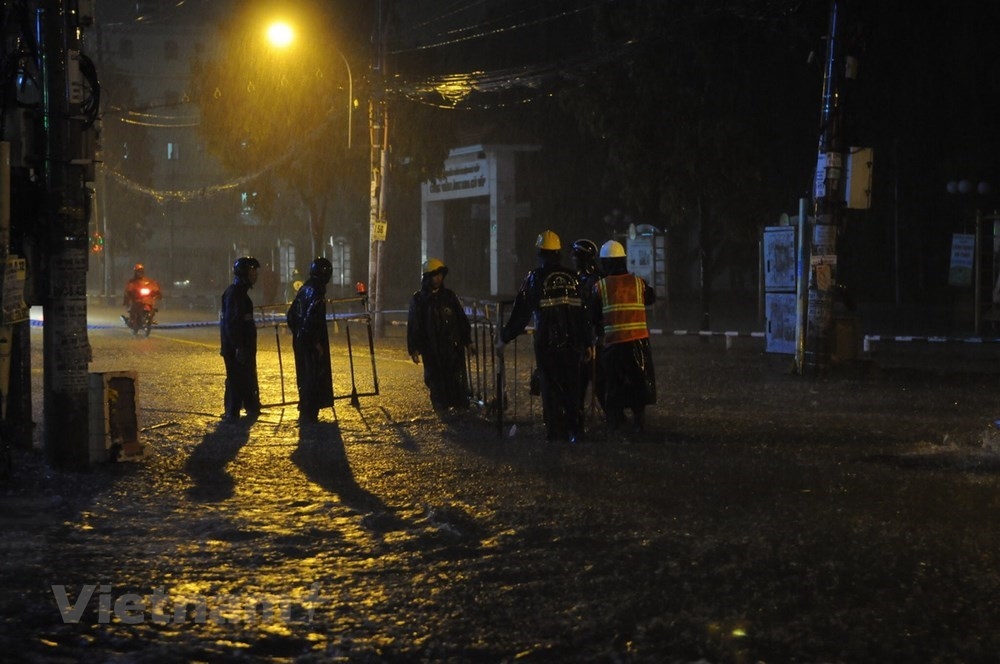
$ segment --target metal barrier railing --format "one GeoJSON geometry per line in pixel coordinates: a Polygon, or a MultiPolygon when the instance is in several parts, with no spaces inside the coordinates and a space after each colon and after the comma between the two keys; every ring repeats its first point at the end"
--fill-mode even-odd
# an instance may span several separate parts
{"type": "MultiPolygon", "coordinates": [[[[480,409],[483,416],[494,423],[498,436],[513,435],[518,426],[530,425],[540,418],[541,408],[536,406],[531,386],[535,365],[534,351],[530,340],[534,330],[529,326],[527,333],[514,339],[501,354],[496,351],[496,343],[511,301],[474,300],[465,302],[465,309],[471,325],[474,348],[466,351],[467,387],[471,405],[480,409]]],[[[334,400],[348,399],[355,408],[360,408],[360,398],[378,396],[380,392],[374,344],[373,319],[367,296],[327,299],[327,320],[331,327],[331,365],[339,355],[334,353],[336,339],[342,324],[350,379],[350,390],[334,388],[334,400]],[[364,325],[367,334],[370,375],[359,370],[350,328],[358,324],[364,325]],[[359,382],[370,377],[370,383],[359,388],[359,382]],[[361,311],[343,311],[359,305],[361,311]]],[[[255,318],[258,329],[273,328],[280,386],[280,400],[264,404],[265,408],[298,404],[297,397],[287,394],[284,357],[287,303],[255,306],[255,318]]],[[[336,381],[340,374],[333,372],[336,381]]]]}
{"type": "Polygon", "coordinates": [[[477,300],[466,304],[466,312],[472,326],[475,351],[467,353],[470,401],[475,405],[482,407],[484,415],[495,423],[498,436],[513,433],[518,425],[534,423],[535,415],[534,399],[530,388],[535,362],[534,352],[531,343],[519,344],[521,339],[528,339],[533,332],[529,327],[527,335],[516,337],[507,347],[504,353],[497,353],[495,347],[504,319],[505,311],[513,301],[493,301],[477,300]]]}
{"type": "MultiPolygon", "coordinates": [[[[331,349],[331,366],[334,359],[335,340],[340,331],[340,325],[343,323],[350,376],[350,393],[338,394],[335,385],[334,400],[349,399],[352,406],[360,408],[360,398],[379,396],[379,384],[375,354],[371,312],[367,295],[361,295],[357,297],[326,299],[328,326],[332,324],[331,349]],[[358,391],[358,373],[355,366],[354,349],[351,336],[351,325],[361,323],[366,328],[368,345],[368,355],[371,365],[370,384],[367,391],[358,391]],[[353,305],[360,305],[361,311],[350,311],[353,305]],[[337,308],[350,310],[338,314],[337,308]]],[[[282,348],[282,329],[287,329],[286,314],[289,303],[255,306],[255,319],[258,329],[273,327],[274,331],[279,373],[280,393],[280,401],[262,405],[265,407],[277,407],[297,404],[299,400],[290,398],[286,395],[284,366],[282,348]]]]}

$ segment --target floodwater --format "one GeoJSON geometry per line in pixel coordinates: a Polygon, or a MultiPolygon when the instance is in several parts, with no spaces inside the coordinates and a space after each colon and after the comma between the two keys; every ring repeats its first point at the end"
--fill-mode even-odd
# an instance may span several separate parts
{"type": "MultiPolygon", "coordinates": [[[[995,379],[989,374],[932,370],[884,370],[865,362],[823,378],[801,378],[763,354],[760,339],[741,339],[728,351],[723,340],[660,336],[653,339],[661,401],[649,411],[646,434],[609,433],[595,416],[583,443],[544,443],[537,401],[521,391],[499,430],[488,407],[440,418],[430,407],[420,369],[406,355],[401,328],[390,328],[375,350],[380,395],[340,399],[315,427],[298,428],[294,404],[272,406],[254,423],[221,424],[223,372],[215,327],[156,328],[149,338],[132,338],[123,326],[91,330],[95,372],[137,370],[141,439],[149,453],[140,461],[96,465],[90,473],[66,473],[45,468],[38,453],[21,452],[3,499],[0,646],[15,659],[40,662],[339,661],[734,662],[985,661],[997,653],[1000,535],[995,379]]],[[[337,395],[374,391],[365,331],[354,327],[355,382],[352,389],[344,328],[333,335],[337,395]]],[[[264,328],[258,361],[265,403],[294,401],[294,376],[279,373],[279,332],[264,328]]],[[[518,382],[526,384],[531,356],[522,341],[518,354],[518,382]]],[[[286,341],[280,361],[285,372],[294,371],[286,341]]],[[[42,371],[39,333],[33,371],[42,371]]]]}

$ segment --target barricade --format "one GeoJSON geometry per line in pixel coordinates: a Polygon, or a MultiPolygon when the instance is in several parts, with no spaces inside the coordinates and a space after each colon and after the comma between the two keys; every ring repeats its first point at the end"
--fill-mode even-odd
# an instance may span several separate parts
{"type": "Polygon", "coordinates": [[[517,426],[534,423],[535,417],[535,405],[530,390],[531,377],[534,371],[535,359],[530,337],[535,331],[529,327],[526,334],[515,338],[501,354],[496,351],[496,345],[507,309],[512,305],[512,301],[495,301],[478,300],[466,303],[465,309],[471,325],[475,350],[467,352],[470,402],[473,406],[481,408],[484,416],[495,423],[497,436],[512,435],[517,426]]]}
{"type": "MultiPolygon", "coordinates": [[[[535,403],[536,395],[532,394],[531,383],[535,368],[535,358],[532,340],[534,329],[529,325],[525,334],[515,338],[501,355],[495,352],[495,344],[514,300],[502,301],[475,300],[466,302],[465,309],[472,326],[476,353],[467,353],[470,400],[474,406],[480,406],[485,416],[495,422],[498,436],[513,435],[517,427],[541,422],[541,405],[535,403]]],[[[682,330],[666,330],[651,327],[650,335],[694,336],[724,338],[727,351],[731,349],[737,339],[765,339],[765,332],[682,330]]],[[[591,366],[591,377],[584,400],[584,422],[587,429],[596,425],[603,415],[593,391],[595,367],[591,366]]]]}
{"type": "MultiPolygon", "coordinates": [[[[332,371],[334,378],[334,400],[349,399],[352,406],[360,409],[360,398],[379,396],[379,383],[374,348],[374,338],[367,294],[354,297],[326,299],[328,327],[332,327],[330,336],[331,366],[341,354],[334,351],[338,349],[346,353],[349,369],[350,387],[349,392],[343,384],[338,391],[338,382],[343,381],[344,372],[332,371]],[[351,334],[352,327],[363,326],[367,337],[368,358],[360,358],[365,361],[356,363],[355,348],[351,334]],[[345,340],[342,346],[337,346],[342,326],[345,340]],[[370,374],[363,368],[370,361],[370,374]]],[[[298,404],[297,393],[294,381],[286,388],[285,354],[295,358],[291,348],[291,338],[287,331],[286,313],[289,303],[256,306],[254,312],[256,324],[259,330],[273,327],[275,348],[277,354],[280,390],[279,401],[264,403],[262,407],[277,407],[298,404]]],[[[259,344],[258,351],[267,350],[259,344]]]]}

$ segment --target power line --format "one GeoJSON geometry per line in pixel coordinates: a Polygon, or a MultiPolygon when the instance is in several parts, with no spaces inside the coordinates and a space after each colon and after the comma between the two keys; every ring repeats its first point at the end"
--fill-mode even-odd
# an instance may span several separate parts
{"type": "MultiPolygon", "coordinates": [[[[483,25],[495,24],[500,21],[505,21],[514,19],[530,10],[526,8],[492,20],[485,24],[479,24],[462,27],[451,31],[458,34],[445,39],[390,51],[394,55],[449,46],[468,41],[502,34],[547,23],[578,14],[609,3],[615,2],[618,0],[599,0],[585,6],[573,7],[554,14],[504,24],[498,27],[483,29],[483,25]],[[472,30],[477,30],[477,32],[465,34],[472,30]]],[[[446,32],[433,36],[446,35],[450,33],[446,32]]]]}
{"type": "Polygon", "coordinates": [[[474,106],[464,103],[473,92],[484,93],[496,93],[518,89],[531,93],[517,104],[522,104],[551,93],[546,84],[556,80],[579,80],[596,67],[612,62],[620,61],[623,55],[642,41],[633,39],[614,46],[606,46],[603,50],[560,60],[555,62],[494,70],[486,72],[480,71],[441,75],[417,80],[401,81],[395,86],[395,92],[408,100],[444,109],[458,110],[495,108],[511,104],[479,104],[474,106]],[[429,99],[438,97],[451,101],[450,105],[429,99]]]}
{"type": "Polygon", "coordinates": [[[452,9],[464,1],[462,0],[457,0],[449,7],[445,8],[444,12],[436,16],[430,18],[426,20],[415,23],[409,26],[409,31],[414,32],[419,29],[437,22],[439,22],[473,8],[485,4],[488,0],[475,0],[468,2],[463,6],[456,9],[452,9]]]}

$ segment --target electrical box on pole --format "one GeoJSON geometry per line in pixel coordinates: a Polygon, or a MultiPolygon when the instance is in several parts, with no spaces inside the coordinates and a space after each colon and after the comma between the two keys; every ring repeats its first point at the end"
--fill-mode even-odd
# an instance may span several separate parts
{"type": "Polygon", "coordinates": [[[873,150],[869,148],[863,148],[851,147],[848,156],[846,174],[846,204],[849,209],[869,209],[871,204],[872,175],[873,165],[873,150]]]}

